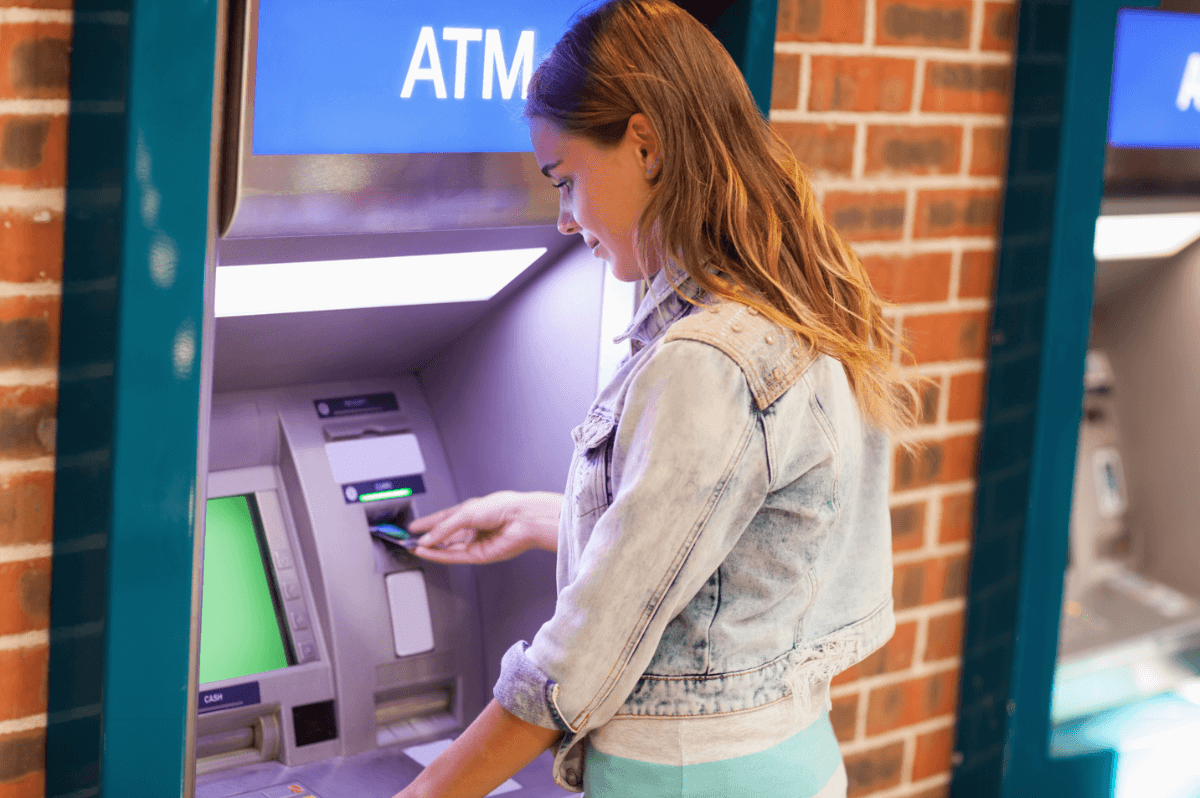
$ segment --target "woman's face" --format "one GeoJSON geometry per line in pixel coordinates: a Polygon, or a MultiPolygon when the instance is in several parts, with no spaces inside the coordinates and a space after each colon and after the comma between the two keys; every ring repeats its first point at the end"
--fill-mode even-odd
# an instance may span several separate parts
{"type": "Polygon", "coordinates": [[[602,147],[585,138],[567,133],[545,118],[535,117],[530,120],[531,139],[540,170],[558,186],[560,201],[558,228],[565,235],[579,233],[597,257],[609,263],[616,278],[629,283],[643,278],[634,242],[637,223],[650,195],[651,179],[659,171],[657,141],[644,114],[634,114],[623,139],[613,147],[602,147]]]}

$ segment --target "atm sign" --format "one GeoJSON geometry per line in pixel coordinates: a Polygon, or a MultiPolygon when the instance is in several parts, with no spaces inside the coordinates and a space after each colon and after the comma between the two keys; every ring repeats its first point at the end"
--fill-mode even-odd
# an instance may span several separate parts
{"type": "Polygon", "coordinates": [[[566,30],[579,2],[558,0],[442,0],[436,4],[400,3],[390,0],[259,0],[253,134],[253,151],[255,155],[343,153],[489,152],[530,151],[528,131],[521,112],[532,72],[566,30]]]}
{"type": "Polygon", "coordinates": [[[1118,12],[1108,132],[1109,144],[1116,147],[1145,148],[1200,148],[1200,15],[1124,8],[1118,12]]]}

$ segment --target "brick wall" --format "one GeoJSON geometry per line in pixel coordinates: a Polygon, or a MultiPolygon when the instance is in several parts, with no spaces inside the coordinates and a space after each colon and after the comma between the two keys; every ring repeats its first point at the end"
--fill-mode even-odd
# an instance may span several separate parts
{"type": "Polygon", "coordinates": [[[49,603],[56,391],[61,287],[69,57],[72,23],[71,0],[0,0],[0,798],[39,798],[43,795],[47,686],[49,603]]]}
{"type": "Polygon", "coordinates": [[[988,324],[1008,119],[1016,0],[779,0],[771,120],[808,168],[829,219],[861,255],[877,289],[899,307],[891,315],[912,347],[916,370],[937,380],[926,398],[924,423],[912,434],[931,443],[918,458],[896,455],[891,496],[897,631],[889,645],[834,681],[832,718],[847,763],[851,796],[947,796],[954,739],[962,645],[965,580],[968,570],[988,324]]]}

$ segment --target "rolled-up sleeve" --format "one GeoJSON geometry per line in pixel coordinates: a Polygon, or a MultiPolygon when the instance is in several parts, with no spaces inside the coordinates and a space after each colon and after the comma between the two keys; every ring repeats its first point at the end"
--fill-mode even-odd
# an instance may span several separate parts
{"type": "Polygon", "coordinates": [[[600,515],[584,548],[573,580],[560,591],[554,616],[542,626],[530,644],[519,642],[506,653],[494,696],[502,706],[530,723],[562,730],[574,739],[607,722],[625,701],[652,660],[668,622],[678,615],[719,567],[763,504],[769,485],[767,449],[763,425],[746,380],[736,362],[715,347],[691,339],[662,343],[632,377],[615,433],[611,471],[614,494],[611,505],[600,515]]]}

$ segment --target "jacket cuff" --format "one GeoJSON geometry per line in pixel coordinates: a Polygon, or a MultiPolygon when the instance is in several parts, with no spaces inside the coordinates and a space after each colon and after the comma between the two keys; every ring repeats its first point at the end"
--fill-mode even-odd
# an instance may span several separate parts
{"type": "Polygon", "coordinates": [[[515,643],[502,658],[500,677],[494,688],[493,695],[496,701],[509,712],[527,722],[545,728],[568,732],[572,731],[556,710],[552,697],[557,685],[525,653],[529,644],[522,640],[515,643]]]}

